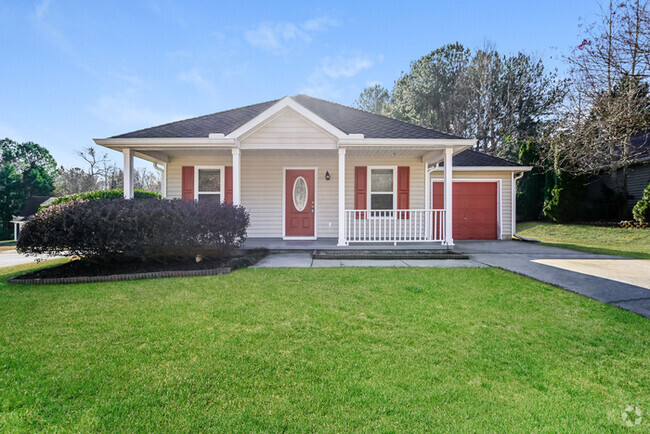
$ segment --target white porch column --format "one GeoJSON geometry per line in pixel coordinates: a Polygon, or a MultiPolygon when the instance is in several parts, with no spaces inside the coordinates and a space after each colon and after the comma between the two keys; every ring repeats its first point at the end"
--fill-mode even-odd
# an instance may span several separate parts
{"type": "Polygon", "coordinates": [[[345,231],[345,161],[346,149],[340,148],[338,151],[338,233],[339,233],[337,246],[346,246],[345,231]]]}
{"type": "Polygon", "coordinates": [[[124,160],[124,168],[123,173],[124,187],[124,198],[129,199],[133,198],[133,154],[131,148],[123,148],[124,160]]]}
{"type": "Polygon", "coordinates": [[[444,158],[444,198],[445,220],[445,230],[443,244],[449,247],[454,246],[452,232],[452,228],[453,214],[452,210],[453,206],[452,202],[453,196],[453,164],[452,162],[453,148],[446,148],[444,158]]]}
{"type": "Polygon", "coordinates": [[[233,148],[232,151],[233,191],[233,205],[241,205],[241,150],[238,148],[233,148]]]}

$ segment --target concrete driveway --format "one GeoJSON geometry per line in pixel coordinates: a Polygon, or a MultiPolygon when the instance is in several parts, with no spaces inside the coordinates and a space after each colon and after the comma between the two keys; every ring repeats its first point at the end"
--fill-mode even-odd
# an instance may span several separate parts
{"type": "Polygon", "coordinates": [[[620,307],[650,318],[650,260],[633,259],[616,256],[602,255],[544,246],[538,244],[518,241],[457,241],[454,251],[467,254],[470,259],[483,264],[500,268],[542,281],[597,300],[620,307]]]}

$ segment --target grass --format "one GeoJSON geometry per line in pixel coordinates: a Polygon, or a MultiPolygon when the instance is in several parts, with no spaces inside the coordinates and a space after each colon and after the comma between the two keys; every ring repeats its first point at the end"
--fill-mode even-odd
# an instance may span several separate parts
{"type": "Polygon", "coordinates": [[[499,269],[245,269],[223,276],[73,285],[25,286],[4,284],[7,276],[40,266],[31,264],[0,269],[0,431],[256,431],[488,431],[605,432],[626,430],[621,414],[627,405],[638,406],[644,414],[639,430],[650,427],[650,320],[499,269]]]}
{"type": "Polygon", "coordinates": [[[3,240],[5,241],[0,241],[0,251],[3,251],[14,250],[16,246],[16,242],[13,240],[3,240]]]}
{"type": "Polygon", "coordinates": [[[642,259],[650,259],[650,229],[630,228],[604,227],[583,225],[557,224],[546,222],[524,222],[517,224],[517,233],[523,236],[537,238],[547,245],[589,252],[621,256],[642,259]]]}

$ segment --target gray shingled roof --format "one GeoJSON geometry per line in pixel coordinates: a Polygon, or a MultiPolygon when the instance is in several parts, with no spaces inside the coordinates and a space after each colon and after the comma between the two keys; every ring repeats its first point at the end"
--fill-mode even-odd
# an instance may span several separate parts
{"type": "Polygon", "coordinates": [[[18,215],[11,222],[27,220],[33,216],[39,210],[40,206],[45,205],[53,201],[56,197],[44,196],[30,196],[26,201],[22,209],[18,215]]]}
{"type": "MultiPolygon", "coordinates": [[[[391,118],[304,95],[290,97],[296,102],[347,134],[363,134],[367,138],[426,139],[463,139],[457,136],[391,118]]],[[[115,136],[112,138],[154,138],[203,137],[207,138],[210,133],[222,133],[227,135],[275,104],[278,100],[273,100],[257,104],[170,123],[115,136]]]]}
{"type": "MultiPolygon", "coordinates": [[[[469,149],[452,156],[452,165],[459,167],[482,167],[486,166],[509,167],[523,167],[522,165],[497,157],[492,156],[484,153],[469,149]]],[[[444,167],[444,164],[440,165],[444,167]]]]}

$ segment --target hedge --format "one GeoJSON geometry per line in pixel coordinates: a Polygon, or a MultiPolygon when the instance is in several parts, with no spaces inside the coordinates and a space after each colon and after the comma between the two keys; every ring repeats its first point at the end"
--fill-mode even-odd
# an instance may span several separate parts
{"type": "Polygon", "coordinates": [[[52,205],[42,210],[22,227],[16,249],[23,254],[46,254],[106,259],[118,257],[139,257],[145,259],[152,257],[193,256],[199,254],[221,255],[245,240],[250,217],[243,207],[217,202],[185,202],[178,199],[170,200],[155,200],[100,199],[91,201],[79,200],[52,205]]]}
{"type": "MultiPolygon", "coordinates": [[[[120,199],[124,198],[123,189],[113,189],[109,190],[101,190],[91,191],[66,195],[57,198],[48,204],[40,208],[43,209],[52,205],[70,202],[76,200],[88,200],[111,199],[120,199]]],[[[161,198],[160,194],[156,192],[135,189],[134,192],[134,199],[146,199],[161,198]]]]}

